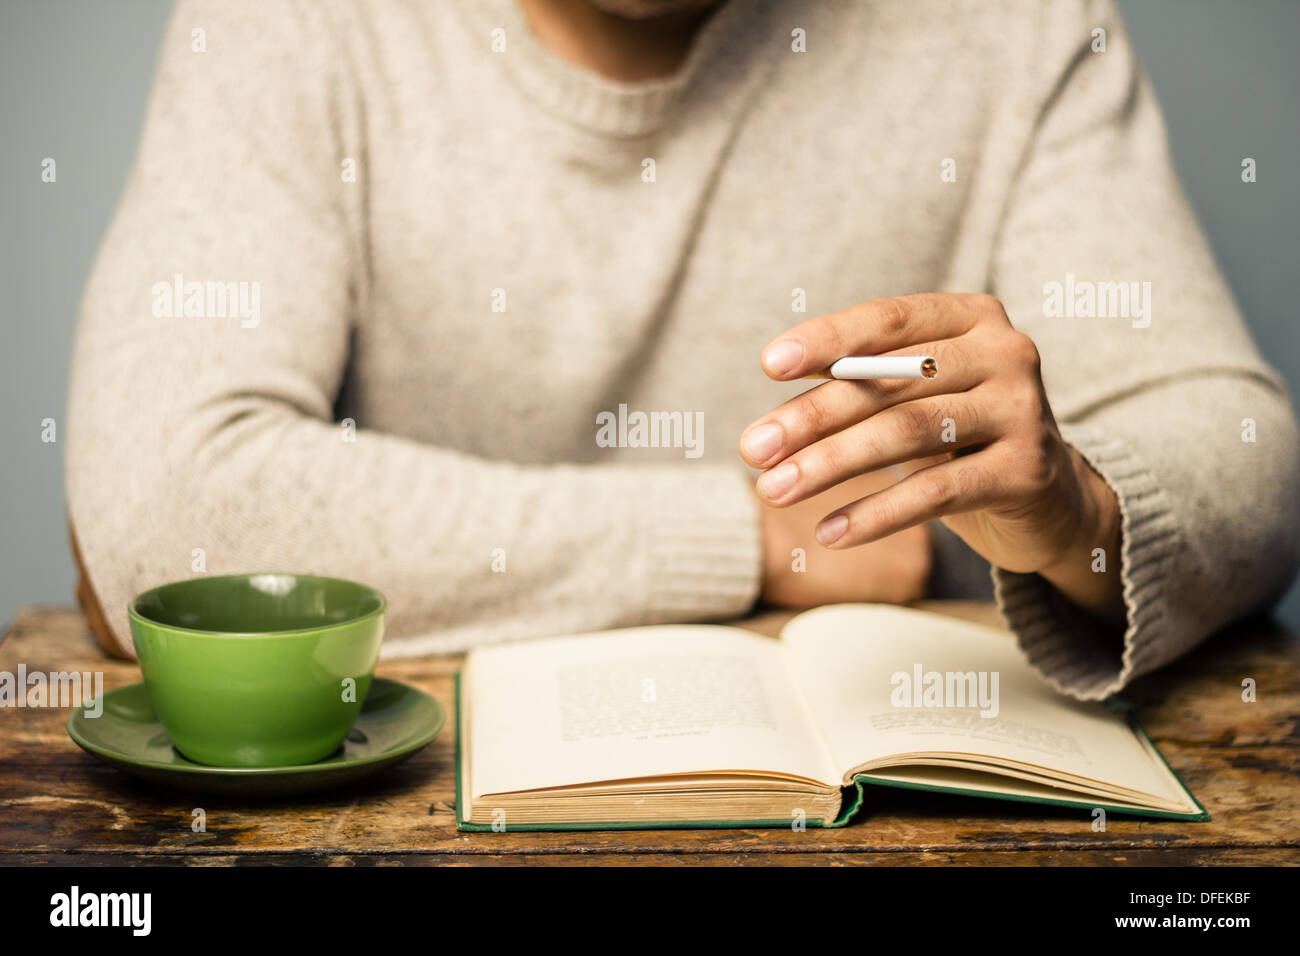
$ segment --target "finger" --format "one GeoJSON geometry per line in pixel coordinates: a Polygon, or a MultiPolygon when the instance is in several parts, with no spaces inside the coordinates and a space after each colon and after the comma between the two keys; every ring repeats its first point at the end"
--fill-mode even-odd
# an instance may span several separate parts
{"type": "Polygon", "coordinates": [[[935,357],[943,374],[934,379],[888,379],[861,381],[827,381],[787,401],[746,428],[740,439],[740,453],[745,462],[756,468],[769,467],[804,447],[874,415],[890,406],[937,394],[965,392],[995,373],[994,357],[989,350],[980,348],[974,336],[963,336],[955,339],[926,343],[919,349],[935,357]]]}
{"type": "Polygon", "coordinates": [[[826,547],[837,550],[868,543],[913,526],[949,515],[982,510],[996,505],[1006,497],[995,455],[986,450],[955,458],[923,469],[882,491],[859,500],[830,514],[819,523],[815,531],[818,541],[826,547]]]}
{"type": "Polygon", "coordinates": [[[814,495],[852,477],[920,457],[948,453],[995,440],[1000,434],[994,408],[979,389],[964,393],[932,397],[892,406],[872,417],[805,447],[760,476],[755,486],[759,494],[771,504],[783,507],[814,495]]]}
{"type": "Polygon", "coordinates": [[[954,338],[973,328],[980,316],[974,297],[952,294],[926,293],[871,301],[805,321],[786,332],[764,348],[761,359],[765,372],[776,380],[788,380],[823,370],[839,358],[861,354],[880,354],[916,343],[954,338]]]}

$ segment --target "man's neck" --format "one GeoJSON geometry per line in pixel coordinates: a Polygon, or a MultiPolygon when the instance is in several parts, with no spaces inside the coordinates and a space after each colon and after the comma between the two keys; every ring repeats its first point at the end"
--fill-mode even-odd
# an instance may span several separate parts
{"type": "Polygon", "coordinates": [[[573,64],[593,71],[606,78],[622,82],[646,81],[671,76],[685,60],[693,38],[713,11],[722,4],[701,2],[697,8],[660,17],[637,20],[614,16],[597,9],[584,0],[518,0],[534,32],[542,44],[573,64]]]}

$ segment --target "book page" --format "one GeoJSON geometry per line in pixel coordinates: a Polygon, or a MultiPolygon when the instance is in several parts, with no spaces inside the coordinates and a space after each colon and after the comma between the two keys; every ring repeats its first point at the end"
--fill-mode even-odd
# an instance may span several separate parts
{"type": "Polygon", "coordinates": [[[915,753],[949,753],[1020,762],[1183,803],[1187,800],[1168,772],[1162,772],[1126,721],[1100,703],[1074,701],[1054,690],[1028,665],[1011,634],[923,611],[880,605],[840,605],[816,609],[794,618],[782,632],[782,643],[841,774],[871,761],[915,753]]]}
{"type": "Polygon", "coordinates": [[[731,628],[709,625],[636,628],[481,648],[470,653],[462,679],[463,702],[469,709],[468,729],[471,796],[674,774],[758,771],[799,776],[826,786],[838,786],[839,774],[786,670],[785,656],[778,641],[731,628]]]}
{"type": "Polygon", "coordinates": [[[1129,802],[1103,794],[1084,794],[1060,788],[1049,783],[1030,781],[1013,777],[995,776],[989,773],[949,767],[915,766],[870,772],[869,776],[877,781],[884,780],[924,788],[976,790],[986,793],[1008,796],[1020,800],[1042,800],[1052,802],[1072,802],[1093,806],[1103,803],[1126,808],[1147,808],[1145,802],[1129,802]]]}

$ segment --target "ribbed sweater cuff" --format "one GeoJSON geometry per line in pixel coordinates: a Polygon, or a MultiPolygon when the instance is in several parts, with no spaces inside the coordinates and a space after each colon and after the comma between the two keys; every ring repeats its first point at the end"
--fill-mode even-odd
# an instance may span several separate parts
{"type": "Polygon", "coordinates": [[[1116,647],[1118,635],[1084,619],[1042,576],[992,569],[997,606],[1031,662],[1058,691],[1086,700],[1105,699],[1133,679],[1156,668],[1164,660],[1171,617],[1168,606],[1173,559],[1178,549],[1178,528],[1168,500],[1157,479],[1125,442],[1090,425],[1061,426],[1062,434],[1116,493],[1122,517],[1120,570],[1126,614],[1122,648],[1116,647]]]}
{"type": "Polygon", "coordinates": [[[757,500],[742,470],[719,468],[688,468],[669,482],[655,483],[652,503],[645,509],[647,552],[647,615],[650,620],[663,622],[733,617],[747,612],[758,596],[761,577],[760,525],[757,500]]]}

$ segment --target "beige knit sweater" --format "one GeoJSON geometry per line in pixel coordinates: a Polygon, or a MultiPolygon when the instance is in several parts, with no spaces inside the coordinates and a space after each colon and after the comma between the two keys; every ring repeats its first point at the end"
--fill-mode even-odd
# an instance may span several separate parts
{"type": "MultiPolygon", "coordinates": [[[[1282,384],[1257,355],[1175,179],[1156,104],[1110,2],[729,2],[707,23],[682,70],[666,82],[620,86],[566,64],[538,44],[513,0],[181,1],[169,29],[136,168],[85,295],[74,359],[67,483],[70,517],[116,638],[129,650],[125,603],[139,590],[171,579],[252,569],[304,570],[364,580],[390,597],[388,655],[413,655],[561,632],[740,615],[756,600],[761,565],[756,507],[735,447],[740,428],[796,390],[767,381],[756,364],[761,345],[799,320],[872,298],[918,291],[992,291],[1041,349],[1048,392],[1064,433],[1115,489],[1122,504],[1127,633],[1092,633],[1037,576],[993,572],[1000,606],[1030,659],[1067,693],[1097,698],[1186,651],[1214,629],[1278,595],[1297,563],[1297,428],[1282,384]],[[682,413],[662,448],[635,447],[636,413],[682,413]]],[[[942,590],[980,565],[946,537],[942,590]]]]}

